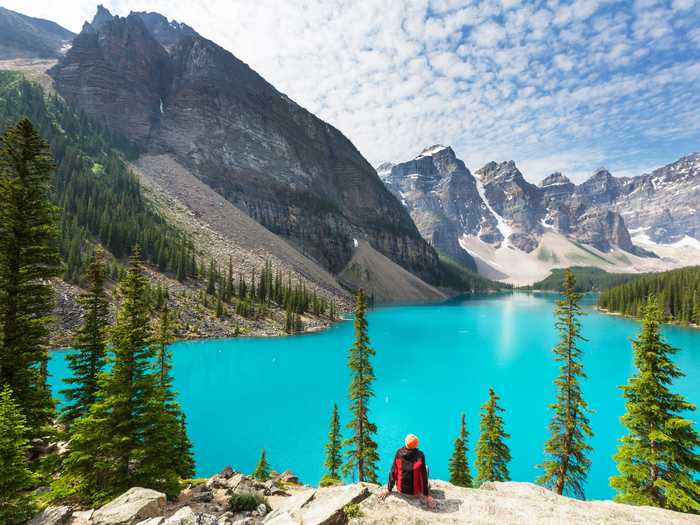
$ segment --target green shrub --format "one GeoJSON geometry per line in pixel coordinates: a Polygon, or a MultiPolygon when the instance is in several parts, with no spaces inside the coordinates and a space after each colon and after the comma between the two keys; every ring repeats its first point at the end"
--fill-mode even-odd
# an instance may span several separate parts
{"type": "Polygon", "coordinates": [[[360,509],[359,504],[349,504],[345,506],[343,510],[346,517],[349,519],[362,517],[362,513],[360,509]]]}
{"type": "Polygon", "coordinates": [[[229,500],[229,509],[235,513],[256,510],[260,504],[264,504],[269,508],[268,502],[266,498],[256,493],[238,493],[232,495],[229,500]]]}
{"type": "Polygon", "coordinates": [[[342,481],[336,478],[326,475],[321,478],[319,485],[321,487],[327,487],[341,485],[342,481]]]}

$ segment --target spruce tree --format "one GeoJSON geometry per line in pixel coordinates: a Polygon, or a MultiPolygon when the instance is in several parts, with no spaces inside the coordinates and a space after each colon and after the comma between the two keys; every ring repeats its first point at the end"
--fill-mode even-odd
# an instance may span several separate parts
{"type": "Polygon", "coordinates": [[[555,359],[560,365],[560,374],[554,382],[557,390],[555,403],[550,406],[554,412],[549,427],[551,436],[545,444],[545,460],[541,466],[545,473],[536,481],[560,494],[566,493],[579,498],[584,498],[584,485],[591,462],[588,456],[592,449],[585,441],[593,435],[589,424],[587,403],[583,399],[579,378],[586,378],[582,362],[582,352],[578,345],[578,341],[585,341],[581,334],[581,327],[579,319],[582,314],[580,303],[581,295],[575,291],[576,281],[572,270],[566,270],[563,288],[563,297],[556,301],[556,326],[561,339],[554,349],[555,359]]]}
{"type": "Polygon", "coordinates": [[[650,295],[643,309],[644,316],[640,333],[632,343],[637,371],[622,388],[627,412],[620,419],[629,432],[623,437],[615,457],[620,475],[611,477],[611,485],[617,492],[614,500],[624,503],[655,506],[678,511],[700,513],[700,484],[697,477],[700,472],[700,439],[693,427],[693,419],[680,415],[695,410],[695,406],[687,402],[682,395],[673,393],[670,388],[673,380],[684,375],[670,358],[677,350],[663,340],[661,332],[662,312],[654,297],[650,295]]]}
{"type": "Polygon", "coordinates": [[[340,469],[342,465],[342,443],[340,423],[337,404],[334,404],[328,437],[328,441],[325,447],[325,460],[324,464],[326,471],[325,478],[332,480],[340,480],[340,469]]]}
{"type": "Polygon", "coordinates": [[[145,433],[144,444],[147,453],[144,464],[153,471],[153,476],[157,477],[159,471],[169,472],[171,476],[162,489],[167,493],[175,495],[180,487],[177,477],[188,479],[194,475],[194,462],[191,450],[191,445],[186,430],[185,417],[177,400],[171,373],[172,365],[172,357],[168,347],[174,339],[167,299],[161,305],[154,343],[156,358],[157,387],[146,417],[150,422],[145,433]]]}
{"type": "Polygon", "coordinates": [[[26,437],[27,431],[26,420],[22,413],[18,404],[14,401],[10,387],[6,385],[0,391],[0,523],[11,525],[26,523],[33,513],[33,506],[27,492],[33,482],[33,477],[28,467],[27,455],[29,443],[26,437]]]}
{"type": "Polygon", "coordinates": [[[467,457],[468,443],[468,432],[466,428],[466,419],[463,413],[461,419],[460,435],[455,440],[453,453],[449,461],[448,469],[450,476],[450,482],[454,485],[464,487],[472,487],[472,479],[467,457]]]}
{"type": "Polygon", "coordinates": [[[152,466],[158,459],[158,444],[151,439],[155,431],[153,425],[163,411],[159,409],[160,393],[158,373],[154,369],[155,356],[150,318],[151,309],[148,299],[148,282],[143,270],[138,248],[130,259],[128,271],[119,285],[119,304],[115,323],[111,331],[111,369],[100,377],[96,403],[92,405],[87,416],[74,421],[70,454],[65,461],[64,482],[77,497],[86,502],[99,504],[123,492],[134,485],[163,490],[172,489],[176,475],[174,466],[158,466],[157,472],[152,466]]]}
{"type": "Polygon", "coordinates": [[[351,374],[351,379],[349,391],[351,419],[347,426],[352,435],[343,443],[350,449],[346,452],[347,460],[343,468],[343,474],[347,476],[357,472],[357,481],[377,482],[377,463],[379,459],[376,442],[371,438],[377,431],[376,425],[369,420],[369,401],[374,395],[372,388],[374,374],[370,359],[376,352],[369,346],[369,339],[367,331],[365,292],[361,288],[357,293],[355,311],[355,341],[349,352],[348,364],[351,374]]]}
{"type": "Polygon", "coordinates": [[[505,432],[503,418],[498,414],[505,411],[498,404],[499,398],[491,387],[488,401],[481,407],[480,434],[476,449],[476,477],[475,484],[476,488],[486,481],[506,481],[510,480],[508,464],[511,458],[510,451],[504,440],[511,436],[505,432]]]}
{"type": "Polygon", "coordinates": [[[68,355],[67,360],[72,373],[65,381],[70,387],[62,391],[66,401],[63,417],[68,426],[76,419],[86,415],[90,407],[96,400],[98,385],[98,378],[105,365],[106,356],[107,333],[109,326],[109,301],[105,289],[106,268],[104,261],[104,252],[98,248],[90,261],[85,277],[90,286],[78,300],[84,311],[84,322],[77,332],[74,345],[76,352],[68,355]]]}
{"type": "Polygon", "coordinates": [[[267,481],[270,477],[270,468],[267,462],[265,449],[262,449],[258,462],[255,469],[251,475],[254,478],[260,481],[267,481]]]}
{"type": "Polygon", "coordinates": [[[30,434],[35,435],[52,420],[54,409],[47,381],[47,341],[53,303],[53,291],[49,280],[62,274],[57,246],[58,234],[58,210],[49,202],[51,173],[54,168],[47,143],[41,138],[29,120],[24,118],[0,137],[0,335],[0,384],[9,386],[30,427],[30,434]]]}

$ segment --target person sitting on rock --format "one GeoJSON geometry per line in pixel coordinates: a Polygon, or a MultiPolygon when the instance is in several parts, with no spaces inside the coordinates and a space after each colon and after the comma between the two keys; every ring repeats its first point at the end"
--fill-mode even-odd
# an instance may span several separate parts
{"type": "Polygon", "coordinates": [[[429,494],[428,473],[424,454],[418,448],[418,438],[412,434],[408,434],[405,439],[405,445],[396,452],[389,475],[388,484],[379,495],[379,500],[384,500],[394,487],[402,494],[412,496],[420,496],[429,508],[435,508],[436,504],[434,500],[429,494]]]}

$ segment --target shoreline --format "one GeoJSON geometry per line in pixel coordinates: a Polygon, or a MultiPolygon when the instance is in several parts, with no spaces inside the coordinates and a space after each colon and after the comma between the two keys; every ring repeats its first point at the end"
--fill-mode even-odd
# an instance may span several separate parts
{"type": "MultiPolygon", "coordinates": [[[[602,308],[596,305],[592,308],[598,312],[607,315],[629,320],[640,322],[641,318],[636,317],[602,308]]],[[[700,325],[691,323],[684,323],[674,320],[669,321],[663,321],[661,325],[668,325],[680,328],[688,328],[696,330],[700,330],[700,325]]]]}

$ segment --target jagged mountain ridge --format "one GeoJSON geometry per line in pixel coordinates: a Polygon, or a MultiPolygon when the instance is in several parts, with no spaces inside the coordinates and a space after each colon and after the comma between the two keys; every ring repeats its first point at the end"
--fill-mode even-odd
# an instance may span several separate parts
{"type": "Polygon", "coordinates": [[[477,263],[488,277],[508,280],[513,270],[505,266],[542,261],[551,267],[587,262],[610,270],[624,264],[626,270],[661,269],[677,265],[671,256],[654,262],[653,242],[668,243],[688,238],[697,239],[700,218],[694,202],[700,202],[700,154],[691,155],[648,175],[630,178],[617,178],[605,169],[596,170],[591,177],[577,186],[561,173],[552,173],[538,185],[527,182],[513,161],[488,163],[473,175],[450,147],[432,146],[410,161],[397,164],[385,163],[377,169],[386,184],[408,209],[422,234],[440,251],[455,257],[454,251],[463,251],[492,265],[489,269],[477,263]],[[635,233],[643,232],[642,240],[650,240],[651,244],[635,245],[626,224],[629,220],[635,233]],[[446,243],[445,231],[450,232],[446,243]]]}
{"type": "Polygon", "coordinates": [[[182,24],[167,22],[161,15],[135,12],[124,18],[113,16],[102,7],[91,24],[87,22],[68,52],[50,72],[60,94],[92,116],[98,117],[117,133],[127,137],[149,154],[170,154],[203,181],[270,230],[291,240],[299,249],[337,274],[351,260],[355,238],[365,238],[375,249],[427,281],[437,282],[440,272],[436,252],[423,240],[407,212],[376,176],[376,172],[344,135],[283,95],[232,54],[182,24]]]}
{"type": "Polygon", "coordinates": [[[19,58],[55,58],[60,57],[75,35],[68,30],[53,22],[28,16],[0,7],[0,60],[19,58]]]}

